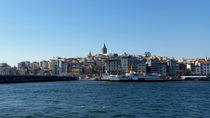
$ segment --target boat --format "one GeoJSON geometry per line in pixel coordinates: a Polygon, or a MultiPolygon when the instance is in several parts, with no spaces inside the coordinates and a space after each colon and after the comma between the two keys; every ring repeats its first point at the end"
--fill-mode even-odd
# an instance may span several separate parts
{"type": "Polygon", "coordinates": [[[148,82],[155,82],[162,81],[166,81],[166,79],[160,76],[152,75],[153,76],[147,75],[139,75],[133,74],[135,75],[128,75],[124,76],[118,75],[111,75],[103,76],[101,80],[108,81],[116,81],[129,82],[127,81],[132,82],[141,82],[139,81],[148,82]]]}
{"type": "Polygon", "coordinates": [[[133,66],[131,65],[130,73],[128,73],[125,75],[107,75],[102,77],[102,80],[107,81],[118,81],[129,82],[127,81],[132,82],[143,82],[141,81],[146,82],[159,82],[168,80],[164,78],[164,77],[156,75],[144,75],[136,74],[133,70],[133,66]]]}

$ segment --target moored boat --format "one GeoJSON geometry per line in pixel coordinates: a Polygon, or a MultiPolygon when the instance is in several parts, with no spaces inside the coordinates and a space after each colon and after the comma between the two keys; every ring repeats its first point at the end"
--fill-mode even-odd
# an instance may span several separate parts
{"type": "Polygon", "coordinates": [[[141,81],[146,82],[159,82],[168,80],[164,78],[164,77],[156,75],[144,75],[136,74],[133,72],[132,65],[131,68],[130,73],[127,73],[127,74],[123,76],[124,75],[107,75],[102,77],[102,80],[109,81],[120,81],[129,82],[127,81],[132,82],[143,82],[141,81]]]}
{"type": "Polygon", "coordinates": [[[106,76],[102,77],[102,80],[107,81],[120,81],[129,82],[127,81],[132,82],[157,82],[166,81],[166,79],[160,76],[156,76],[142,75],[131,75],[127,76],[129,75],[125,76],[115,75],[109,75],[111,76],[106,76]]]}

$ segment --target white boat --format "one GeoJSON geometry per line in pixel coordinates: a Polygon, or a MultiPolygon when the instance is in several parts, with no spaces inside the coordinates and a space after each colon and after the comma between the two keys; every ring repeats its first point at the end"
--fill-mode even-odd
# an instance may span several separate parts
{"type": "Polygon", "coordinates": [[[131,68],[130,73],[126,74],[125,76],[119,75],[112,75],[104,76],[103,75],[102,80],[109,81],[145,81],[149,82],[152,81],[150,82],[159,81],[166,81],[166,79],[160,76],[154,75],[144,75],[136,74],[133,72],[132,65],[131,68]]]}
{"type": "Polygon", "coordinates": [[[130,74],[126,76],[129,78],[129,81],[154,81],[152,82],[157,81],[166,81],[166,79],[160,76],[154,75],[140,75],[134,74],[130,74]]]}
{"type": "Polygon", "coordinates": [[[108,81],[115,81],[126,80],[130,79],[126,76],[116,75],[106,75],[104,76],[103,76],[101,80],[108,81]]]}
{"type": "Polygon", "coordinates": [[[142,75],[130,74],[125,76],[117,75],[110,75],[104,76],[103,75],[102,80],[107,81],[148,81],[146,82],[152,81],[150,82],[159,81],[166,81],[166,79],[160,76],[154,76],[146,75],[142,75]]]}

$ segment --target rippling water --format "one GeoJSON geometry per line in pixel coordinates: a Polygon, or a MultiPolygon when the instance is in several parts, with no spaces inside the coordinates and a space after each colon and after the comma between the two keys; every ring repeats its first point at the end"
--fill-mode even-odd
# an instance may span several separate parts
{"type": "Polygon", "coordinates": [[[34,118],[46,117],[55,118],[59,117],[84,118],[128,118],[151,117],[173,117],[177,118],[186,117],[210,117],[210,82],[189,81],[185,82],[166,82],[152,83],[139,82],[135,83],[117,82],[89,81],[71,81],[69,82],[54,82],[32,83],[10,84],[0,84],[0,117],[17,117],[34,118]]]}

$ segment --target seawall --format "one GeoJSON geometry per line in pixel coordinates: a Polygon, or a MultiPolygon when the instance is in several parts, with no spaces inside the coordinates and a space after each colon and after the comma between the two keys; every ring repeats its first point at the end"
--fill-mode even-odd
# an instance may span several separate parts
{"type": "Polygon", "coordinates": [[[69,81],[78,80],[78,78],[77,77],[69,76],[45,76],[29,75],[0,75],[0,83],[16,83],[31,82],[42,82],[57,81],[69,81]]]}

